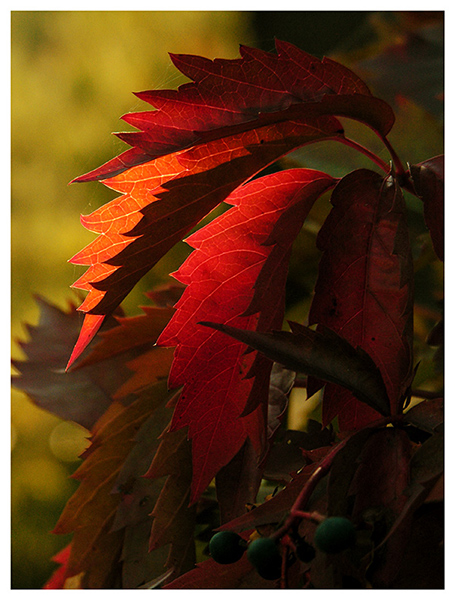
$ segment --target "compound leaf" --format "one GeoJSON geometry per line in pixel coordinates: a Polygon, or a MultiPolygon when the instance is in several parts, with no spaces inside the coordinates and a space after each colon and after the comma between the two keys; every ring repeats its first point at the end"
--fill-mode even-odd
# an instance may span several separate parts
{"type": "Polygon", "coordinates": [[[381,135],[386,135],[395,120],[391,108],[384,102],[372,96],[364,83],[348,69],[328,59],[319,60],[287,43],[276,41],[277,55],[242,47],[240,60],[211,60],[194,56],[172,56],[175,66],[194,81],[175,90],[160,90],[144,92],[138,96],[152,104],[157,110],[126,115],[125,120],[142,131],[117,134],[133,147],[113,160],[75,181],[99,180],[123,195],[89,215],[81,217],[82,225],[100,236],[70,260],[75,264],[89,265],[89,269],[73,285],[89,292],[80,310],[86,313],[80,336],[68,363],[68,368],[75,361],[101,325],[105,316],[113,311],[144,274],[206,215],[234,190],[262,169],[297,147],[322,139],[343,139],[343,128],[335,115],[347,116],[365,122],[381,135]]]}

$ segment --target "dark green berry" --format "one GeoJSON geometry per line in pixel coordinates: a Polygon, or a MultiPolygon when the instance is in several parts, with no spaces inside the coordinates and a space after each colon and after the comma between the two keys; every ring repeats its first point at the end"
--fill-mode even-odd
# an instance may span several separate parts
{"type": "Polygon", "coordinates": [[[319,524],[316,530],[314,538],[314,542],[317,548],[326,553],[331,554],[335,554],[341,552],[354,544],[356,537],[356,533],[354,525],[347,518],[341,517],[329,517],[319,524]]]}
{"type": "Polygon", "coordinates": [[[302,562],[307,563],[311,562],[315,557],[315,551],[314,547],[305,540],[301,538],[296,544],[296,555],[298,559],[302,562]]]}
{"type": "Polygon", "coordinates": [[[209,551],[211,556],[217,563],[224,564],[230,564],[238,561],[244,553],[246,548],[246,542],[237,533],[229,531],[222,531],[215,534],[211,539],[209,543],[209,551]]]}
{"type": "Polygon", "coordinates": [[[251,542],[248,548],[247,555],[248,559],[253,565],[260,576],[268,580],[274,580],[279,578],[281,574],[281,566],[282,558],[280,552],[276,543],[273,539],[264,537],[266,538],[259,538],[251,542]]]}

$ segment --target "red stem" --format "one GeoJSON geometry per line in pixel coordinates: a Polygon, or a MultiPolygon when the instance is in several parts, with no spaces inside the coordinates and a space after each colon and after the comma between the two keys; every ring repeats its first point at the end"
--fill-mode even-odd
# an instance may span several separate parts
{"type": "Polygon", "coordinates": [[[407,180],[408,176],[407,172],[404,168],[400,159],[396,153],[394,149],[386,137],[382,137],[381,139],[388,150],[391,156],[392,160],[394,164],[396,176],[407,180]]]}
{"type": "Polygon", "coordinates": [[[289,551],[289,547],[286,545],[283,550],[281,567],[280,588],[283,589],[287,589],[288,587],[287,568],[287,564],[289,551]]]}
{"type": "Polygon", "coordinates": [[[340,142],[347,146],[355,149],[366,156],[371,160],[378,166],[386,173],[390,173],[390,165],[377,156],[377,155],[365,147],[354,140],[348,138],[340,137],[339,137],[333,139],[340,142]]]}
{"type": "MultiPolygon", "coordinates": [[[[410,179],[409,172],[404,167],[399,157],[390,143],[386,136],[380,136],[391,157],[394,166],[395,174],[399,181],[399,185],[414,195],[417,195],[410,179]]],[[[381,159],[374,153],[354,140],[343,137],[336,137],[335,140],[355,149],[369,158],[387,174],[390,172],[390,165],[381,159]]]]}

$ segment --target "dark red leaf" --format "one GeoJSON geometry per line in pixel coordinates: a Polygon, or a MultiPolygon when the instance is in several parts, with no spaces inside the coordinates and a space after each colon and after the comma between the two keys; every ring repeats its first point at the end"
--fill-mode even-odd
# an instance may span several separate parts
{"type": "Polygon", "coordinates": [[[254,568],[245,555],[240,560],[235,563],[226,565],[216,563],[213,559],[209,559],[197,565],[196,568],[183,575],[169,584],[165,585],[163,589],[198,589],[273,589],[277,587],[277,582],[265,580],[257,574],[254,568]]]}
{"type": "MultiPolygon", "coordinates": [[[[258,457],[249,439],[247,439],[241,449],[227,465],[220,470],[216,476],[216,490],[220,513],[220,522],[224,523],[231,520],[245,512],[247,504],[254,504],[263,476],[263,465],[258,465],[258,457]]],[[[269,440],[273,437],[280,426],[288,404],[288,395],[295,380],[295,373],[285,369],[280,365],[274,363],[271,371],[268,398],[267,435],[269,440]]]]}
{"type": "Polygon", "coordinates": [[[263,471],[258,465],[258,457],[256,452],[249,439],[247,439],[241,449],[227,465],[220,469],[215,478],[216,484],[216,491],[220,514],[220,520],[221,524],[228,522],[237,517],[245,513],[247,504],[251,504],[255,502],[262,479],[263,471]]]}
{"type": "MultiPolygon", "coordinates": [[[[66,576],[70,577],[84,572],[84,588],[108,587],[119,571],[118,566],[125,537],[129,528],[147,520],[153,504],[148,511],[140,510],[140,495],[144,490],[140,480],[148,465],[146,450],[153,451],[154,441],[163,429],[163,417],[160,413],[170,396],[164,381],[155,385],[152,391],[126,407],[114,403],[98,423],[90,446],[82,455],[83,461],[73,476],[80,481],[79,487],[67,503],[54,530],[58,534],[73,533],[70,557],[67,564],[66,576]],[[151,423],[153,435],[150,441],[140,428],[151,423]],[[129,501],[132,510],[126,514],[121,510],[129,501]],[[142,461],[137,461],[138,453],[142,461]],[[134,457],[128,458],[132,451],[134,457]],[[139,506],[134,506],[135,500],[139,506]]],[[[157,571],[148,573],[145,580],[161,573],[157,571]]],[[[156,489],[147,493],[157,498],[156,489]]],[[[164,415],[165,422],[170,418],[168,413],[164,415]]],[[[161,572],[165,570],[161,563],[161,572]]],[[[121,587],[121,582],[115,587],[121,587]]]]}
{"type": "Polygon", "coordinates": [[[191,55],[170,55],[174,65],[192,81],[175,90],[152,90],[135,94],[158,110],[130,114],[123,116],[124,121],[143,131],[116,134],[133,148],[98,169],[75,180],[82,181],[105,178],[119,173],[130,167],[182,149],[224,136],[227,127],[233,133],[292,118],[307,119],[322,114],[343,114],[366,121],[386,136],[394,121],[393,113],[386,103],[372,97],[366,84],[349,69],[327,58],[321,60],[308,54],[289,43],[276,40],[277,55],[240,45],[241,58],[232,60],[218,59],[213,60],[191,55]],[[345,105],[341,108],[337,103],[340,96],[347,96],[345,105]],[[322,101],[327,106],[321,109],[317,104],[322,101]],[[296,109],[289,115],[285,112],[291,107],[296,109]]]}
{"type": "MultiPolygon", "coordinates": [[[[408,501],[407,491],[410,482],[411,444],[403,430],[395,428],[384,428],[372,433],[365,443],[357,460],[359,465],[348,492],[353,496],[353,518],[369,520],[375,514],[374,523],[377,531],[383,532],[381,537],[384,538],[384,533],[388,532],[402,512],[408,501]]],[[[388,588],[399,570],[404,550],[408,542],[410,532],[409,523],[405,523],[390,540],[386,541],[374,554],[374,562],[370,569],[370,574],[375,587],[388,588]]]]}
{"type": "MultiPolygon", "coordinates": [[[[260,527],[266,525],[280,523],[288,513],[302,489],[312,474],[318,466],[317,462],[304,466],[298,474],[288,483],[284,489],[280,491],[274,496],[250,511],[221,526],[219,530],[230,530],[239,532],[260,527]]],[[[326,455],[333,447],[329,446],[324,449],[320,449],[320,456],[326,455]]]]}
{"type": "Polygon", "coordinates": [[[434,249],[437,256],[440,260],[444,261],[444,156],[438,156],[417,165],[412,165],[410,169],[414,185],[417,193],[424,203],[424,215],[425,221],[430,233],[434,249]]]}
{"type": "MultiPolygon", "coordinates": [[[[319,273],[309,317],[310,324],[324,325],[339,334],[354,346],[358,346],[368,353],[381,372],[390,400],[392,414],[400,409],[403,394],[409,384],[412,373],[412,304],[413,300],[412,261],[407,229],[405,206],[401,191],[392,177],[383,177],[369,170],[358,170],[346,176],[337,186],[332,195],[333,208],[318,236],[318,247],[324,252],[319,267],[319,273]]],[[[323,421],[328,424],[337,414],[340,428],[344,430],[362,427],[379,416],[369,407],[358,402],[351,393],[328,384],[324,390],[323,421]]]]}

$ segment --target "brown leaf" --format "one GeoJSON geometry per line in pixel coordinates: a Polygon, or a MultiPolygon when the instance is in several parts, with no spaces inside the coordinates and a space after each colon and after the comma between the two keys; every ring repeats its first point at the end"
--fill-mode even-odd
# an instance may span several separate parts
{"type": "MultiPolygon", "coordinates": [[[[51,304],[39,296],[34,297],[41,311],[38,326],[27,326],[31,341],[19,343],[27,358],[25,361],[13,359],[13,365],[21,374],[13,376],[13,386],[25,392],[36,405],[64,419],[73,420],[89,430],[111,404],[116,391],[128,378],[130,374],[124,363],[125,358],[106,357],[102,368],[87,365],[84,369],[64,373],[67,357],[76,340],[80,326],[80,315],[71,303],[66,312],[51,304]]],[[[113,318],[106,326],[111,327],[115,322],[113,318]]],[[[132,400],[132,397],[123,399],[127,402],[132,400]]],[[[87,349],[86,355],[91,351],[87,349]]]]}

